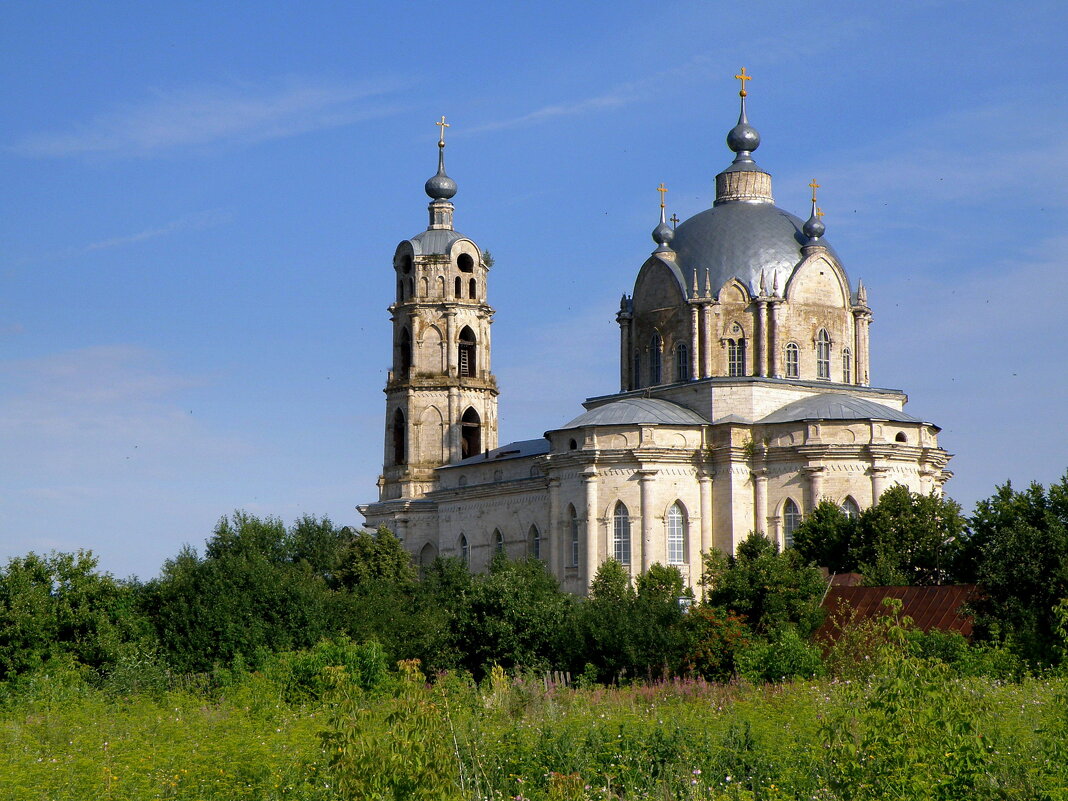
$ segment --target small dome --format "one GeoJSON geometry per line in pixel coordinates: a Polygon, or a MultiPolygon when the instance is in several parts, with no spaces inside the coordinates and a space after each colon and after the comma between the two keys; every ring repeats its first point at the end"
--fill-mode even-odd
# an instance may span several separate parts
{"type": "Polygon", "coordinates": [[[736,153],[743,151],[751,152],[758,148],[760,144],[760,135],[754,128],[744,121],[740,121],[727,135],[727,144],[730,150],[736,153]]]}
{"type": "Polygon", "coordinates": [[[921,419],[876,402],[841,393],[821,393],[789,403],[759,421],[763,424],[794,422],[809,420],[880,420],[907,423],[922,423],[921,419]]]}
{"type": "Polygon", "coordinates": [[[596,426],[636,425],[651,424],[684,426],[707,425],[708,421],[686,407],[662,399],[636,397],[626,398],[593,408],[563,426],[559,430],[596,426]]]}
{"type": "Polygon", "coordinates": [[[452,198],[457,193],[457,186],[456,182],[444,173],[443,169],[439,169],[438,173],[426,181],[425,186],[425,192],[432,200],[447,200],[452,198]]]}
{"type": "Polygon", "coordinates": [[[659,246],[666,247],[671,243],[674,237],[674,230],[662,219],[652,233],[652,238],[659,246]]]}
{"type": "Polygon", "coordinates": [[[817,214],[813,214],[805,223],[803,227],[803,232],[810,242],[817,240],[824,234],[826,229],[824,224],[817,214]]]}

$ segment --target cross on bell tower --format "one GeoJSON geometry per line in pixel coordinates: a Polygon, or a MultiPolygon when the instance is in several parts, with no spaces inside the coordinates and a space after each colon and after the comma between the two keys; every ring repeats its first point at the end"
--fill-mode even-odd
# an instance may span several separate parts
{"type": "Polygon", "coordinates": [[[453,203],[458,185],[445,173],[445,117],[435,123],[439,128],[437,173],[426,182],[425,189],[430,199],[428,229],[398,245],[393,262],[396,279],[396,300],[389,308],[393,329],[393,358],[385,389],[387,398],[383,473],[379,480],[380,502],[414,500],[437,487],[436,468],[497,447],[497,385],[490,368],[490,328],[494,312],[486,300],[489,265],[478,246],[453,228],[453,203]]]}

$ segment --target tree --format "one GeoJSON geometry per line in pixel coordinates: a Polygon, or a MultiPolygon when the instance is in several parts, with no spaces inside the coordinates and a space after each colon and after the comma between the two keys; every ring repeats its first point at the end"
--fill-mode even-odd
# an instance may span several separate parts
{"type": "Polygon", "coordinates": [[[812,634],[822,621],[823,614],[820,606],[826,583],[818,568],[804,560],[799,552],[791,548],[779,553],[777,545],[761,532],[752,532],[738,547],[736,555],[728,556],[717,550],[710,551],[706,556],[702,582],[707,587],[706,602],[745,616],[748,625],[758,634],[766,634],[785,625],[796,625],[803,637],[812,634]]]}
{"type": "Polygon", "coordinates": [[[415,581],[416,575],[411,556],[404,548],[399,539],[386,526],[380,526],[376,532],[362,531],[348,542],[340,560],[339,575],[341,583],[349,589],[383,584],[400,585],[410,585],[415,581]]]}
{"type": "Polygon", "coordinates": [[[575,614],[575,636],[570,639],[573,649],[571,661],[576,670],[588,663],[596,666],[601,680],[608,681],[619,677],[624,671],[631,670],[638,660],[635,648],[633,622],[636,595],[626,568],[615,559],[608,559],[599,566],[592,582],[588,598],[580,603],[575,614]]]}
{"type": "Polygon", "coordinates": [[[911,492],[903,485],[896,485],[883,493],[877,504],[851,519],[830,501],[822,501],[806,518],[794,533],[794,547],[804,558],[835,572],[861,572],[869,586],[942,584],[954,580],[965,524],[958,505],[950,499],[931,494],[927,495],[911,492]]]}
{"type": "Polygon", "coordinates": [[[124,653],[136,648],[152,649],[151,627],[135,610],[136,585],[115,580],[110,574],[97,572],[97,558],[87,551],[73,553],[52,553],[44,557],[34,553],[12,559],[0,573],[0,680],[7,680],[45,666],[52,660],[66,658],[98,671],[106,670],[124,653]]]}
{"type": "Polygon", "coordinates": [[[970,521],[970,536],[966,539],[960,561],[960,572],[975,579],[981,588],[980,596],[973,604],[977,634],[985,638],[1011,641],[1024,657],[1034,663],[1055,663],[1060,657],[1061,636],[1058,631],[1057,606],[1062,599],[1068,598],[1068,478],[1068,474],[1047,489],[1034,482],[1024,491],[1014,491],[1009,483],[998,487],[993,497],[979,502],[970,521]]]}
{"type": "Polygon", "coordinates": [[[207,543],[203,559],[189,546],[164,564],[160,577],[146,585],[142,594],[142,607],[153,621],[159,639],[173,666],[183,671],[205,671],[217,662],[228,664],[238,655],[253,665],[264,652],[308,647],[322,638],[343,631],[337,594],[332,592],[322,574],[317,574],[307,559],[294,560],[293,538],[279,519],[236,512],[229,519],[222,517],[207,543]]]}

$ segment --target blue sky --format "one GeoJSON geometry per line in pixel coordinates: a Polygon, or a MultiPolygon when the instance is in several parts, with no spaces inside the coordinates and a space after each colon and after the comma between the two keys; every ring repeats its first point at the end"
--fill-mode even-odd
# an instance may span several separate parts
{"type": "Polygon", "coordinates": [[[501,441],[534,437],[579,413],[581,399],[617,388],[616,307],[650,249],[661,180],[669,187],[668,208],[684,219],[710,205],[715,174],[730,162],[723,138],[736,117],[738,67],[751,72],[749,117],[764,139],[756,159],[773,174],[777,204],[804,216],[810,178],[818,177],[828,234],[853,280],[864,278],[873,310],[872,382],[908,391],[912,413],[940,424],[956,475],[946,490],[969,510],[1004,480],[1054,482],[1068,467],[1064,296],[1068,296],[1068,47],[1068,7],[1058,2],[624,3],[4,3],[0,16],[0,559],[34,550],[91,548],[114,574],[150,577],[185,543],[201,544],[219,517],[237,508],[290,520],[307,512],[358,525],[355,504],[373,499],[381,458],[394,247],[426,226],[424,180],[435,171],[437,118],[449,118],[448,172],[457,182],[456,227],[493,253],[494,367],[500,381],[501,441]]]}

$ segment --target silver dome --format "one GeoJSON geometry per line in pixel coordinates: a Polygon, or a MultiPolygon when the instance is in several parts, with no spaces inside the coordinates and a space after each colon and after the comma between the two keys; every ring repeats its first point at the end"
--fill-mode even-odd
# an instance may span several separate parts
{"type": "MultiPolygon", "coordinates": [[[[737,278],[755,295],[759,289],[760,277],[762,270],[769,290],[775,285],[776,273],[780,290],[784,289],[793,269],[803,259],[802,248],[807,242],[801,219],[769,203],[736,201],[722,203],[692,217],[677,226],[671,247],[677,253],[676,262],[684,275],[687,292],[692,292],[695,271],[700,292],[704,293],[707,269],[711,284],[709,290],[714,296],[731,278],[737,278]]],[[[820,244],[833,251],[825,241],[821,239],[820,244]]]]}

